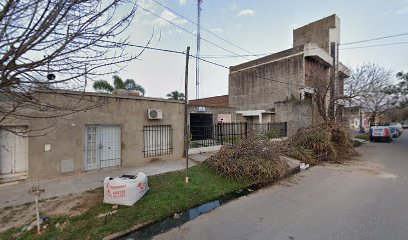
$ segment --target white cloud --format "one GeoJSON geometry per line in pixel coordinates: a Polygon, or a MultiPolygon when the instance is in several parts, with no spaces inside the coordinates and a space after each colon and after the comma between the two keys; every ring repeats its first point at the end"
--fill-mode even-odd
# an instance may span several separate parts
{"type": "Polygon", "coordinates": [[[160,14],[161,18],[154,19],[154,24],[160,26],[166,26],[170,24],[169,21],[170,22],[180,25],[180,24],[184,24],[188,21],[184,19],[181,19],[171,12],[167,10],[165,10],[160,14]],[[169,22],[167,22],[168,20],[169,22]]]}
{"type": "Polygon", "coordinates": [[[399,15],[408,13],[408,6],[401,8],[397,10],[396,9],[396,14],[398,14],[399,15]]]}
{"type": "Polygon", "coordinates": [[[181,5],[185,5],[186,4],[188,0],[179,0],[179,4],[181,5]]]}
{"type": "Polygon", "coordinates": [[[251,16],[255,16],[255,11],[254,11],[250,9],[246,9],[241,11],[238,13],[239,18],[240,17],[251,16]]]}

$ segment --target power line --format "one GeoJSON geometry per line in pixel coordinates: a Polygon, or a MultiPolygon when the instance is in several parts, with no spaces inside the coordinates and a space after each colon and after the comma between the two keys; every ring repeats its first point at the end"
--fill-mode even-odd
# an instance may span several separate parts
{"type": "MultiPolygon", "coordinates": [[[[237,48],[245,52],[251,54],[249,55],[241,55],[244,56],[255,56],[257,55],[243,48],[224,38],[201,26],[200,28],[206,32],[212,35],[237,48]]],[[[163,7],[180,17],[195,25],[197,25],[197,23],[182,15],[165,5],[155,0],[151,0],[154,2],[159,5],[163,7]]]]}
{"type": "Polygon", "coordinates": [[[408,44],[408,42],[396,42],[394,43],[380,44],[372,45],[362,46],[346,48],[339,49],[342,50],[348,50],[355,49],[368,48],[377,47],[386,46],[401,45],[408,44]]]}
{"type": "MultiPolygon", "coordinates": [[[[209,64],[222,68],[230,70],[232,72],[240,72],[245,74],[246,75],[255,77],[268,80],[279,83],[296,86],[300,86],[302,85],[284,82],[265,77],[259,76],[245,72],[244,71],[246,70],[232,70],[228,67],[224,65],[195,56],[190,54],[189,56],[209,64]]],[[[166,52],[181,54],[185,55],[185,52],[175,50],[167,49],[160,48],[148,47],[142,45],[130,44],[123,44],[125,45],[133,47],[142,48],[159,51],[166,52]]],[[[118,42],[102,40],[102,41],[114,44],[118,42]]]]}
{"type": "Polygon", "coordinates": [[[185,54],[185,51],[180,51],[168,49],[160,48],[150,47],[142,45],[138,45],[129,43],[122,43],[113,41],[105,40],[99,40],[97,41],[113,44],[119,44],[132,47],[148,49],[149,50],[154,50],[159,51],[172,53],[185,54]]]}
{"type": "MultiPolygon", "coordinates": [[[[232,55],[202,55],[199,57],[204,58],[215,58],[213,59],[220,58],[235,58],[238,56],[232,55]]],[[[244,55],[241,56],[253,56],[258,57],[267,56],[272,54],[274,53],[264,53],[260,54],[244,55]]]]}
{"type": "MultiPolygon", "coordinates": [[[[149,10],[137,4],[136,5],[136,6],[149,13],[159,18],[180,29],[196,37],[198,35],[185,28],[181,27],[181,26],[174,23],[149,10]]],[[[250,59],[244,56],[238,54],[219,45],[210,41],[205,39],[206,38],[200,38],[204,41],[212,45],[230,53],[236,55],[234,56],[239,56],[248,60],[250,60],[250,59]]]]}
{"type": "MultiPolygon", "coordinates": [[[[401,45],[408,44],[408,42],[396,42],[394,43],[377,44],[373,45],[366,45],[354,47],[345,48],[341,48],[338,50],[348,50],[366,48],[379,47],[386,46],[401,45]]],[[[237,56],[231,55],[202,55],[201,58],[215,58],[213,59],[222,58],[234,58],[237,56]]],[[[243,55],[246,56],[259,56],[259,57],[271,55],[276,53],[278,52],[273,52],[275,53],[263,53],[251,55],[243,55]]],[[[308,50],[317,49],[321,48],[319,47],[315,47],[317,48],[308,48],[308,50]]]]}
{"type": "Polygon", "coordinates": [[[379,37],[363,40],[351,42],[339,44],[342,45],[349,45],[362,43],[366,42],[379,40],[384,39],[397,37],[401,36],[405,36],[408,35],[408,33],[403,33],[399,34],[390,35],[379,37]]]}
{"type": "Polygon", "coordinates": [[[263,79],[272,81],[273,82],[279,83],[287,85],[290,85],[298,87],[304,87],[303,85],[280,81],[273,79],[261,76],[256,75],[249,73],[246,72],[246,69],[242,70],[233,70],[230,68],[226,66],[215,62],[200,58],[196,56],[192,55],[190,55],[190,57],[197,58],[201,61],[205,62],[212,65],[222,68],[230,70],[231,73],[235,73],[239,72],[244,74],[250,76],[263,79]]]}
{"type": "MultiPolygon", "coordinates": [[[[193,55],[190,54],[189,56],[198,59],[203,62],[222,68],[227,69],[232,73],[236,72],[240,72],[246,75],[263,79],[282,84],[295,86],[298,87],[304,87],[303,85],[284,82],[269,78],[261,76],[256,75],[246,72],[246,69],[242,70],[232,70],[231,68],[221,64],[193,55]]],[[[166,52],[181,54],[185,55],[185,52],[176,50],[157,48],[151,47],[147,47],[142,45],[128,44],[123,44],[125,45],[133,47],[142,48],[159,51],[166,52]]],[[[397,43],[383,44],[378,45],[360,46],[361,47],[347,48],[348,49],[354,49],[366,47],[375,47],[391,45],[404,44],[408,44],[408,42],[401,42],[397,43]]],[[[101,40],[102,41],[114,44],[118,42],[101,40]]]]}

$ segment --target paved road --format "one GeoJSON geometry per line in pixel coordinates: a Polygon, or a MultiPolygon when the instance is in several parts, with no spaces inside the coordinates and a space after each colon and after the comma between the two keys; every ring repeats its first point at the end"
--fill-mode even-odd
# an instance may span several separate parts
{"type": "Polygon", "coordinates": [[[155,239],[269,239],[295,240],[362,239],[382,239],[408,240],[408,130],[402,137],[392,143],[369,143],[359,148],[363,159],[346,165],[329,165],[316,167],[295,176],[292,179],[231,202],[193,220],[176,229],[155,237],[155,239]]]}

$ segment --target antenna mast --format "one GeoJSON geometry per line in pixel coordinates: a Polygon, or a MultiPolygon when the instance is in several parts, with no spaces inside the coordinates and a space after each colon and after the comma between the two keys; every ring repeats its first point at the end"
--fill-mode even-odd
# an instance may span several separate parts
{"type": "Polygon", "coordinates": [[[197,0],[197,43],[196,62],[196,99],[199,99],[199,94],[200,76],[200,55],[200,51],[201,33],[200,35],[201,29],[200,19],[201,17],[201,5],[203,1],[204,0],[197,0]]]}

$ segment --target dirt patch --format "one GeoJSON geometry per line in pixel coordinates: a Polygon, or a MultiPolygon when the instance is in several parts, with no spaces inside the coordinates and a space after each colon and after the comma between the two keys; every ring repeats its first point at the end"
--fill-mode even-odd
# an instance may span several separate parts
{"type": "MultiPolygon", "coordinates": [[[[75,216],[81,214],[103,200],[103,193],[101,189],[93,190],[78,194],[71,194],[66,196],[56,197],[40,201],[39,206],[41,214],[50,217],[58,215],[75,216]]],[[[35,207],[34,203],[27,203],[19,206],[9,207],[0,209],[0,233],[14,227],[19,227],[23,225],[29,224],[35,220],[35,207]]]]}
{"type": "Polygon", "coordinates": [[[350,161],[343,164],[330,163],[322,164],[326,168],[330,168],[339,171],[340,174],[343,173],[359,172],[367,175],[376,177],[385,178],[396,178],[397,176],[386,172],[384,166],[380,164],[368,161],[363,159],[359,157],[357,157],[350,161]]]}

